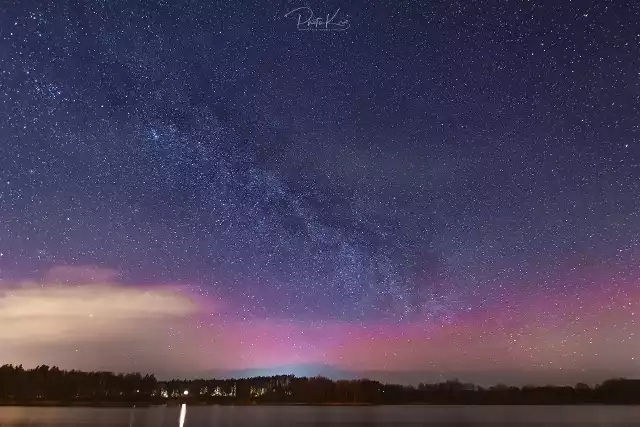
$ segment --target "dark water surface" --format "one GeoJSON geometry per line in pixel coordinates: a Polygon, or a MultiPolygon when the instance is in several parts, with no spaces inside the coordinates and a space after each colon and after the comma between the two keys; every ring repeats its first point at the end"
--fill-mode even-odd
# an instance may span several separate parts
{"type": "Polygon", "coordinates": [[[179,407],[125,408],[54,408],[32,407],[0,407],[0,427],[32,426],[61,427],[83,426],[114,427],[148,427],[251,426],[317,426],[340,425],[352,427],[369,426],[485,426],[568,426],[640,426],[640,406],[394,406],[365,407],[261,406],[184,406],[179,407]]]}

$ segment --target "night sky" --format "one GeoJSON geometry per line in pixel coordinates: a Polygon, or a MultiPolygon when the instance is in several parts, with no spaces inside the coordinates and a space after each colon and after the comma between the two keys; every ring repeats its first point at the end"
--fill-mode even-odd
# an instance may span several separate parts
{"type": "Polygon", "coordinates": [[[24,0],[4,3],[0,12],[0,344],[0,363],[151,372],[163,377],[290,373],[414,382],[453,378],[489,383],[597,381],[612,376],[640,376],[640,208],[640,3],[633,1],[568,1],[220,2],[200,0],[97,0],[44,2],[24,0]],[[336,14],[341,23],[315,27],[297,21],[307,5],[319,17],[336,14]]]}

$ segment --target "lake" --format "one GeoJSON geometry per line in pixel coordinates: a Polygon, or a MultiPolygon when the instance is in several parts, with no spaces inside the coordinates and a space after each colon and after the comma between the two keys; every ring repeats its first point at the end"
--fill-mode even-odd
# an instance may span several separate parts
{"type": "Polygon", "coordinates": [[[156,427],[171,426],[184,427],[217,426],[235,427],[316,426],[341,425],[352,427],[369,426],[473,426],[539,426],[543,427],[572,425],[576,426],[640,426],[640,406],[383,406],[361,407],[281,406],[176,406],[170,407],[130,408],[10,407],[0,407],[0,427],[68,427],[79,426],[120,427],[156,427]]]}

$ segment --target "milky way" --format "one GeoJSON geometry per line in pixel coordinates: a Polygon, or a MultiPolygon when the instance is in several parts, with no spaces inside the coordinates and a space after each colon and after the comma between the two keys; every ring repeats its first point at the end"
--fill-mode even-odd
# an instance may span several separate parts
{"type": "Polygon", "coordinates": [[[372,376],[404,381],[403,371],[436,377],[461,374],[480,381],[555,378],[562,369],[567,381],[640,373],[640,347],[635,320],[640,284],[639,6],[633,2],[592,4],[511,2],[321,3],[309,5],[319,17],[336,11],[350,23],[344,31],[302,30],[288,12],[301,4],[242,2],[226,5],[203,1],[104,1],[41,3],[16,1],[0,13],[0,308],[0,337],[13,340],[12,348],[0,348],[0,363],[57,363],[67,367],[156,370],[169,376],[261,370],[372,376]],[[57,340],[42,342],[41,325],[57,340]],[[104,356],[106,341],[114,354],[104,356]]]}

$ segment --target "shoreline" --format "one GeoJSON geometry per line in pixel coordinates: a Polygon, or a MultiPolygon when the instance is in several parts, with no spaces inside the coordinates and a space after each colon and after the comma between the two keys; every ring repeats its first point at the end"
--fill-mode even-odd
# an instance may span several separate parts
{"type": "Polygon", "coordinates": [[[5,401],[0,403],[0,408],[5,407],[32,407],[55,408],[140,408],[163,407],[178,407],[183,404],[191,406],[250,406],[305,407],[371,407],[394,406],[429,406],[433,407],[454,406],[638,406],[638,404],[581,403],[561,404],[546,404],[506,403],[425,403],[418,402],[414,403],[384,404],[368,403],[364,402],[360,403],[333,403],[329,402],[321,403],[302,403],[284,402],[280,403],[256,402],[219,403],[176,401],[163,403],[145,402],[65,402],[49,401],[27,402],[9,402],[5,401]]]}

